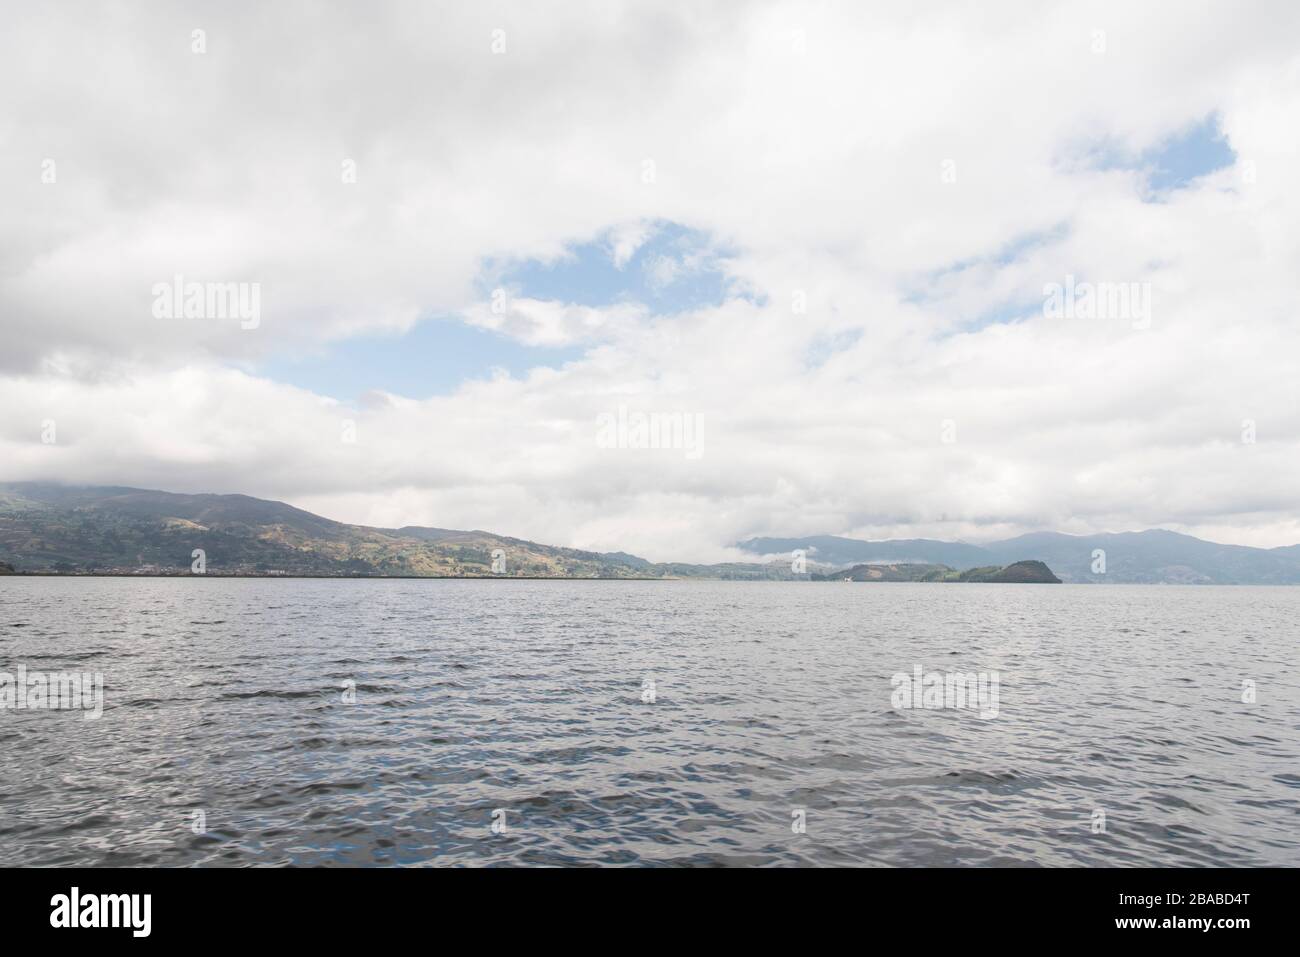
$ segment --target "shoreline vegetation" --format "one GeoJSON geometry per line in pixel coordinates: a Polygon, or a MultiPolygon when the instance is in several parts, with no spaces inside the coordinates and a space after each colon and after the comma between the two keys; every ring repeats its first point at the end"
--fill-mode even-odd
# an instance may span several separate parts
{"type": "Polygon", "coordinates": [[[920,539],[871,542],[826,535],[781,539],[749,539],[733,546],[753,559],[711,564],[652,562],[626,552],[599,552],[547,545],[484,531],[413,526],[382,528],[340,523],[286,504],[237,494],[182,494],[123,487],[81,487],[44,483],[0,483],[0,576],[335,578],[472,578],[668,580],[677,579],[883,582],[1193,584],[1300,584],[1300,546],[1265,549],[1215,544],[1165,530],[1082,536],[1043,532],[981,545],[920,539]]]}
{"type": "Polygon", "coordinates": [[[827,575],[813,574],[811,580],[838,580],[847,582],[900,581],[915,582],[996,583],[1040,583],[1061,584],[1060,580],[1044,562],[1033,560],[1022,560],[1004,567],[994,566],[979,567],[960,571],[940,564],[865,564],[827,575]]]}
{"type": "Polygon", "coordinates": [[[960,572],[941,566],[918,566],[925,573],[900,574],[898,567],[890,565],[864,565],[838,573],[762,578],[711,578],[706,575],[682,576],[579,576],[483,574],[447,575],[294,574],[274,572],[227,572],[211,571],[199,573],[184,569],[149,571],[21,571],[0,563],[0,575],[19,577],[63,578],[156,578],[336,580],[490,580],[513,581],[638,581],[643,582],[705,580],[847,582],[974,583],[1006,583],[1017,584],[1050,583],[1061,584],[1060,580],[1041,562],[1025,561],[1002,569],[990,568],[960,572]],[[1042,566],[1027,571],[1023,566],[1042,566]]]}

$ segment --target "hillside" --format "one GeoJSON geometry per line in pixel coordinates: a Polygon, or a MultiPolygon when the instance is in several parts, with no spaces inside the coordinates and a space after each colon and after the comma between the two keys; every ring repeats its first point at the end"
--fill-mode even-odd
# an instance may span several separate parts
{"type": "Polygon", "coordinates": [[[493,575],[493,552],[500,550],[506,577],[630,577],[638,574],[639,565],[622,557],[548,546],[484,532],[413,528],[386,530],[335,522],[285,504],[238,495],[186,495],[127,488],[66,488],[41,484],[0,485],[0,558],[22,571],[51,571],[69,573],[189,573],[194,548],[206,553],[207,574],[458,576],[493,575]]]}
{"type": "Polygon", "coordinates": [[[1037,584],[1061,584],[1060,580],[1045,563],[1035,560],[1016,561],[1002,568],[995,566],[965,570],[959,573],[958,580],[964,582],[1037,584]]]}
{"type": "Polygon", "coordinates": [[[75,574],[190,574],[193,550],[204,550],[207,575],[409,576],[432,577],[679,578],[702,577],[744,580],[795,579],[788,561],[720,565],[656,564],[626,553],[600,553],[546,545],[487,532],[410,526],[396,529],[371,528],[332,521],[286,504],[242,495],[181,494],[122,487],[65,487],[41,483],[0,484],[0,560],[20,572],[75,574]]]}
{"type": "Polygon", "coordinates": [[[969,569],[960,571],[941,564],[904,563],[890,564],[861,564],[844,570],[812,574],[812,580],[868,582],[939,582],[962,583],[1061,583],[1045,564],[1035,561],[1020,561],[1004,567],[994,566],[969,569]]]}

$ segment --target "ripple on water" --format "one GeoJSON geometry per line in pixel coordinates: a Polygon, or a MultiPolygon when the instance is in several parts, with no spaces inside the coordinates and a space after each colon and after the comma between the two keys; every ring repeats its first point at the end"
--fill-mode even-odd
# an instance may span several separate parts
{"type": "Polygon", "coordinates": [[[1292,624],[1300,617],[1300,589],[856,585],[805,583],[215,580],[8,578],[0,592],[0,632],[8,669],[102,671],[107,699],[100,721],[65,712],[0,712],[0,736],[9,772],[0,783],[0,864],[135,865],[577,864],[726,866],[813,865],[1300,865],[1299,685],[1289,668],[1292,624]],[[997,717],[950,710],[895,710],[890,677],[916,668],[944,672],[1000,672],[997,717]],[[1259,702],[1242,702],[1242,676],[1260,682],[1259,702]]]}

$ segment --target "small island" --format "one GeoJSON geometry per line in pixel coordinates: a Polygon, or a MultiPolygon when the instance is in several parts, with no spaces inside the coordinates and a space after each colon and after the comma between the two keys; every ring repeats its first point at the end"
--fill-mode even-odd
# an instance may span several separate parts
{"type": "Polygon", "coordinates": [[[889,564],[862,564],[837,572],[810,575],[813,580],[829,581],[912,582],[1032,583],[1057,584],[1062,582],[1043,561],[1025,560],[1002,567],[996,566],[976,567],[961,572],[942,564],[901,563],[889,564]]]}

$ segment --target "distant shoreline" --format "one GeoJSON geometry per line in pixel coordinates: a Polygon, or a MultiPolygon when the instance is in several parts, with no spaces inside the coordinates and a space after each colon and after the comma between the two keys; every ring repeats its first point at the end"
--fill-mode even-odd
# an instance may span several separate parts
{"type": "MultiPolygon", "coordinates": [[[[0,576],[0,580],[7,578],[112,578],[139,579],[246,579],[269,580],[289,579],[298,580],[485,580],[596,581],[685,581],[693,579],[684,576],[669,578],[602,576],[583,577],[502,575],[465,575],[447,576],[425,575],[329,575],[229,573],[185,574],[106,572],[65,572],[20,571],[0,576]]],[[[697,580],[722,580],[701,578],[697,580]]]]}
{"type": "Polygon", "coordinates": [[[791,580],[856,578],[882,581],[957,579],[994,583],[1185,584],[1300,584],[1300,545],[1268,549],[1223,545],[1160,529],[1078,536],[1039,531],[982,545],[921,539],[869,541],[822,534],[793,538],[754,538],[734,543],[736,559],[717,562],[650,561],[625,551],[604,552],[538,543],[485,531],[415,526],[385,528],[344,524],[283,503],[240,495],[183,494],[136,488],[0,482],[0,575],[21,574],[49,577],[188,577],[199,571],[213,577],[331,579],[335,578],[585,580],[791,580]]]}
{"type": "MultiPolygon", "coordinates": [[[[173,579],[359,581],[460,581],[465,580],[587,582],[724,582],[744,584],[780,583],[785,584],[799,583],[817,585],[848,584],[863,585],[1037,585],[1037,582],[973,582],[905,581],[847,582],[837,578],[810,579],[708,578],[700,576],[646,577],[595,576],[587,577],[470,575],[452,576],[387,575],[312,575],[204,574],[63,573],[32,571],[0,575],[0,584],[6,579],[28,578],[89,579],[173,579]]],[[[1298,587],[1288,583],[1207,583],[1082,581],[1060,583],[1066,585],[1108,588],[1129,587],[1166,587],[1195,589],[1218,587],[1236,588],[1263,587],[1286,589],[1298,587]]]]}

